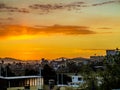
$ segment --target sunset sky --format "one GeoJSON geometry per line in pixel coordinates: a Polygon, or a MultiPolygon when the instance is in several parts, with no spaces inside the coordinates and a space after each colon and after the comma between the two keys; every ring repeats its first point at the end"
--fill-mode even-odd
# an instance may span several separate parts
{"type": "Polygon", "coordinates": [[[107,49],[111,49],[120,48],[120,0],[0,0],[0,57],[9,57],[26,60],[39,59],[43,58],[52,59],[60,57],[66,57],[70,58],[75,57],[88,57],[95,54],[98,55],[105,55],[105,50],[107,49]]]}

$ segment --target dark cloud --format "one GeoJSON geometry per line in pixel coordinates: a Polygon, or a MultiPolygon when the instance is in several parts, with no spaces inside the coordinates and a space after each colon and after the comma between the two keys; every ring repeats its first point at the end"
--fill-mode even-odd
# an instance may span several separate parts
{"type": "Polygon", "coordinates": [[[67,25],[69,26],[65,25],[67,26],[60,25],[46,26],[32,27],[21,26],[15,25],[1,25],[0,28],[0,37],[15,36],[24,35],[28,34],[26,35],[33,35],[48,34],[57,34],[72,35],[85,35],[92,34],[96,34],[96,32],[89,30],[89,27],[83,26],[71,26],[67,25]]]}
{"type": "Polygon", "coordinates": [[[115,3],[119,1],[115,0],[112,0],[114,1],[107,1],[99,3],[93,4],[91,5],[94,6],[99,6],[107,4],[115,3]]]}
{"type": "Polygon", "coordinates": [[[83,26],[69,26],[65,25],[67,26],[59,25],[56,25],[52,26],[45,27],[43,28],[48,31],[45,32],[49,33],[53,32],[51,33],[61,33],[71,35],[80,35],[91,34],[95,34],[96,32],[89,30],[89,27],[83,26]]]}
{"type": "Polygon", "coordinates": [[[55,10],[60,10],[64,9],[69,10],[77,10],[81,8],[79,7],[85,7],[85,2],[71,2],[73,3],[65,4],[61,3],[51,4],[34,4],[29,6],[30,9],[36,10],[40,10],[42,12],[47,12],[47,13],[52,11],[55,10]]]}
{"type": "Polygon", "coordinates": [[[21,8],[10,6],[7,5],[3,3],[0,3],[0,12],[15,12],[26,13],[30,13],[28,12],[30,11],[25,8],[21,8]]]}

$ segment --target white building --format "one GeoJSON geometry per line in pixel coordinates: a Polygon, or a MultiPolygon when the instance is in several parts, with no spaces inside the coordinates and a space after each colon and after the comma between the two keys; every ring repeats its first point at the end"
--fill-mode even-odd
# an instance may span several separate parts
{"type": "Polygon", "coordinates": [[[80,76],[74,75],[76,76],[72,76],[72,82],[68,83],[69,86],[74,87],[78,87],[84,83],[83,78],[84,77],[80,76]]]}

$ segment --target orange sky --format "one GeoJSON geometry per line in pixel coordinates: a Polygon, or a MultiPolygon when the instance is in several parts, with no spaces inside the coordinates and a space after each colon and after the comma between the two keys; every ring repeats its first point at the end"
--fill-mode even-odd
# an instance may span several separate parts
{"type": "Polygon", "coordinates": [[[60,0],[46,1],[42,0],[20,0],[22,1],[12,0],[11,2],[8,0],[0,0],[0,57],[11,57],[19,59],[27,60],[28,59],[40,59],[43,57],[49,59],[51,59],[61,57],[69,57],[67,58],[76,57],[88,57],[95,54],[98,55],[105,55],[105,50],[108,49],[112,49],[119,48],[120,46],[120,11],[119,13],[120,7],[120,1],[118,0],[105,0],[107,1],[102,0],[98,1],[94,0],[84,0],[86,1],[80,0],[72,0],[66,1],[67,0],[62,1],[60,0]]]}

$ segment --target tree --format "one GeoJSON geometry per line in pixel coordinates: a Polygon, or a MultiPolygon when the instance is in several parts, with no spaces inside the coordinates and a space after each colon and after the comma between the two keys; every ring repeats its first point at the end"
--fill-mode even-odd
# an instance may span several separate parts
{"type": "Polygon", "coordinates": [[[103,78],[101,87],[102,89],[103,90],[109,90],[113,89],[120,88],[120,84],[119,86],[120,80],[120,53],[119,53],[115,55],[106,56],[105,60],[104,61],[105,71],[101,72],[101,77],[103,78]]]}
{"type": "Polygon", "coordinates": [[[50,79],[52,79],[56,81],[56,72],[53,70],[55,69],[53,69],[47,64],[45,65],[44,65],[43,69],[43,73],[42,74],[44,78],[44,83],[47,84],[48,84],[50,79]]]}
{"type": "Polygon", "coordinates": [[[86,90],[99,90],[98,84],[97,75],[96,73],[91,66],[92,65],[86,65],[82,66],[82,75],[84,78],[84,82],[80,87],[85,89],[86,90]]]}

